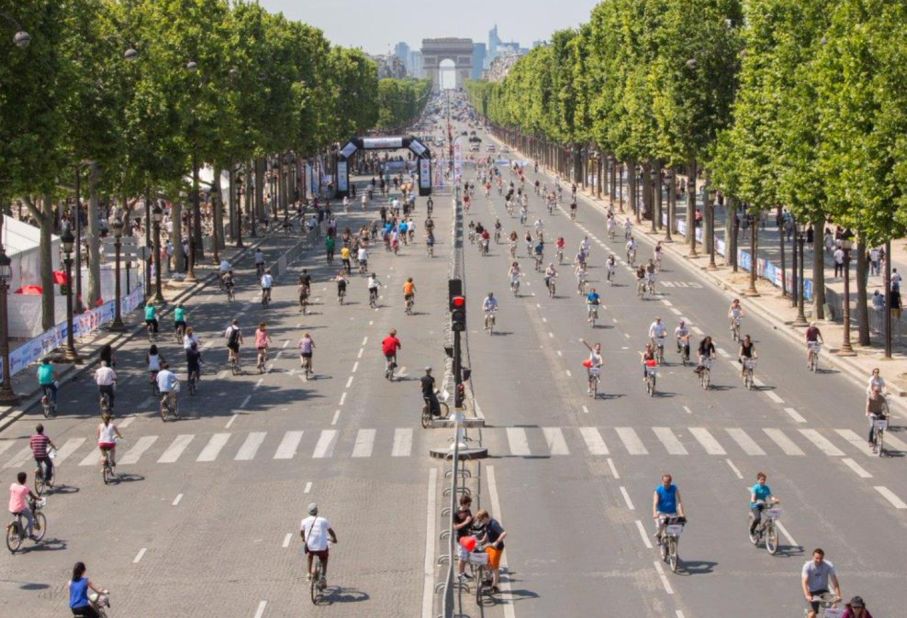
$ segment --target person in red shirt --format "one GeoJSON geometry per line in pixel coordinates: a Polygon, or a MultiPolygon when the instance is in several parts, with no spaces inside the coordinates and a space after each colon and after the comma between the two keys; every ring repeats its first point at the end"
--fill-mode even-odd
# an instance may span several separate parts
{"type": "Polygon", "coordinates": [[[53,479],[53,464],[48,452],[48,446],[56,451],[56,446],[44,433],[44,425],[39,423],[36,427],[36,433],[30,437],[30,446],[39,471],[44,464],[43,474],[45,475],[45,479],[50,483],[53,479]]]}
{"type": "Polygon", "coordinates": [[[396,367],[396,354],[397,350],[402,348],[402,344],[396,336],[397,332],[396,329],[391,329],[387,337],[382,342],[382,351],[386,360],[386,368],[385,377],[389,380],[393,381],[393,372],[396,367]]]}

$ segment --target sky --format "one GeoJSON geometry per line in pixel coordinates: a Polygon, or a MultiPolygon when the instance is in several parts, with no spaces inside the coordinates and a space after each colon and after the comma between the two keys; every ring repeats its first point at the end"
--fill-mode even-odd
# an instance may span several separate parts
{"type": "Polygon", "coordinates": [[[272,12],[281,12],[288,18],[305,22],[322,30],[332,43],[347,47],[360,47],[371,54],[384,54],[399,41],[404,41],[417,50],[423,38],[455,37],[472,38],[474,42],[487,42],[488,31],[497,23],[499,36],[504,41],[519,41],[523,47],[530,47],[534,40],[547,40],[552,32],[585,23],[598,0],[563,0],[556,2],[548,0],[258,0],[262,6],[272,12]]]}

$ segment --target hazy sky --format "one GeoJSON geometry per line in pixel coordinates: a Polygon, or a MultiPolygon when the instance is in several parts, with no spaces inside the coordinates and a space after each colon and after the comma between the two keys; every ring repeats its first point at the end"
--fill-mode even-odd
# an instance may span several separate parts
{"type": "Polygon", "coordinates": [[[524,47],[530,47],[533,40],[547,40],[552,32],[588,21],[590,13],[598,0],[366,0],[258,0],[270,12],[281,12],[289,18],[304,21],[321,29],[332,43],[350,47],[360,47],[373,54],[386,53],[389,47],[400,41],[406,41],[411,48],[418,49],[423,38],[452,37],[472,38],[476,42],[487,42],[487,33],[497,22],[499,36],[504,41],[518,40],[524,47]]]}

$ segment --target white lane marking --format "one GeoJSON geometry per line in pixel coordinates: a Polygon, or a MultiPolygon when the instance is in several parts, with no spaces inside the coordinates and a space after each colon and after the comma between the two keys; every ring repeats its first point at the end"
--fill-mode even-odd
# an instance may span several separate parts
{"type": "Polygon", "coordinates": [[[570,370],[568,369],[564,371],[566,372],[566,374],[568,377],[572,377],[572,374],[570,370]]]}
{"type": "Polygon", "coordinates": [[[772,390],[766,390],[762,391],[766,396],[774,402],[779,404],[783,404],[784,400],[772,390]]]}
{"type": "Polygon", "coordinates": [[[682,316],[682,312],[676,308],[670,306],[669,311],[678,316],[682,316]]]}
{"type": "Polygon", "coordinates": [[[740,447],[747,455],[754,456],[762,456],[766,454],[764,450],[741,428],[727,428],[726,431],[730,436],[740,447]]]}
{"type": "Polygon", "coordinates": [[[233,459],[239,461],[248,461],[252,460],[266,437],[266,432],[250,432],[233,459]]]}
{"type": "Polygon", "coordinates": [[[543,427],[542,429],[546,440],[550,455],[569,455],[570,452],[568,448],[561,428],[557,427],[543,427]]]}
{"type": "Polygon", "coordinates": [[[672,307],[672,303],[666,299],[661,299],[662,304],[663,304],[668,307],[672,307]]]}
{"type": "Polygon", "coordinates": [[[397,428],[395,430],[392,451],[392,457],[406,457],[410,456],[412,450],[413,434],[413,428],[397,428]]]}
{"type": "Polygon", "coordinates": [[[85,438],[71,438],[64,443],[57,452],[54,464],[58,465],[66,459],[85,442],[85,438]]]}
{"type": "Polygon", "coordinates": [[[264,377],[261,378],[260,377],[254,386],[255,389],[259,388],[263,382],[264,377]]]}
{"type": "Polygon", "coordinates": [[[557,353],[557,354],[559,357],[563,357],[562,351],[558,350],[557,353]]]}
{"type": "Polygon", "coordinates": [[[615,430],[630,455],[645,455],[649,453],[634,429],[629,427],[616,427],[615,430]]]}
{"type": "Polygon", "coordinates": [[[159,463],[173,463],[177,461],[189,444],[194,439],[194,435],[190,434],[179,434],[161,455],[157,461],[159,463]]]}
{"type": "Polygon", "coordinates": [[[547,319],[546,317],[542,317],[542,319],[543,323],[547,323],[547,319]]]}
{"type": "Polygon", "coordinates": [[[686,618],[681,610],[676,610],[676,618],[686,618]]]}
{"type": "Polygon", "coordinates": [[[287,340],[285,340],[283,345],[282,348],[285,349],[286,349],[290,342],[288,338],[287,340]]]}
{"type": "Polygon", "coordinates": [[[628,509],[632,511],[636,509],[625,487],[620,485],[619,489],[624,499],[628,509]]]}
{"type": "Polygon", "coordinates": [[[133,564],[137,564],[143,557],[148,549],[143,547],[139,551],[133,560],[133,564]]]}
{"type": "Polygon", "coordinates": [[[217,457],[220,451],[226,444],[232,434],[228,433],[216,433],[211,437],[206,445],[198,456],[196,461],[201,462],[207,462],[214,461],[217,457]]]}
{"type": "Polygon", "coordinates": [[[119,428],[125,428],[127,427],[133,423],[136,417],[134,415],[126,417],[120,424],[119,422],[119,428]]]}
{"type": "Polygon", "coordinates": [[[588,414],[589,412],[589,411],[587,407],[588,406],[582,405],[582,409],[585,414],[588,414]]]}
{"type": "MultiPolygon", "coordinates": [[[[580,427],[579,429],[582,436],[591,455],[609,455],[609,450],[597,428],[593,427],[580,427]]],[[[615,475],[615,478],[620,478],[615,475]]]]}
{"type": "Polygon", "coordinates": [[[32,452],[31,447],[27,445],[21,449],[18,453],[5,464],[3,468],[18,468],[23,466],[25,462],[32,458],[32,452]]]}
{"type": "MultiPolygon", "coordinates": [[[[507,556],[502,555],[500,565],[502,573],[500,582],[501,598],[505,618],[515,618],[514,608],[512,604],[511,586],[509,578],[509,570],[507,562],[507,556]]],[[[492,509],[492,512],[496,513],[503,517],[495,477],[493,465],[488,465],[486,471],[486,477],[492,509]]],[[[433,517],[438,516],[434,512],[433,517]]]]}
{"type": "Polygon", "coordinates": [[[352,368],[351,373],[356,373],[359,364],[358,359],[354,364],[352,368]]]}
{"type": "Polygon", "coordinates": [[[816,446],[821,451],[826,455],[838,457],[845,454],[816,430],[812,429],[799,429],[800,433],[816,446]]]}
{"type": "Polygon", "coordinates": [[[704,331],[697,326],[692,326],[692,330],[697,334],[701,336],[704,336],[704,331]]]}
{"type": "Polygon", "coordinates": [[[241,404],[240,403],[240,408],[244,408],[249,402],[251,398],[251,395],[247,395],[243,400],[241,404]]]}
{"type": "Polygon", "coordinates": [[[615,465],[611,457],[607,458],[607,462],[611,472],[614,479],[620,479],[620,475],[618,473],[615,465]]]}
{"type": "Polygon", "coordinates": [[[795,422],[800,423],[806,423],[806,419],[801,415],[793,408],[789,407],[785,407],[784,410],[795,422]]]}
{"type": "Polygon", "coordinates": [[[720,347],[719,348],[718,346],[717,351],[721,357],[726,358],[730,358],[730,354],[727,351],[720,347]]]}
{"type": "Polygon", "coordinates": [[[643,542],[647,549],[652,549],[653,547],[642,521],[637,519],[635,523],[638,530],[641,538],[643,542]]]}
{"type": "Polygon", "coordinates": [[[669,454],[674,455],[687,455],[688,452],[675,435],[668,427],[653,427],[652,430],[665,447],[669,454]]]}
{"type": "Polygon", "coordinates": [[[630,335],[628,333],[624,333],[624,335],[626,339],[630,339],[630,335]]]}
{"type": "Polygon", "coordinates": [[[843,438],[849,442],[852,446],[862,453],[869,456],[873,455],[872,450],[864,438],[860,436],[855,432],[849,429],[836,429],[835,431],[843,438]]]}
{"type": "Polygon", "coordinates": [[[172,506],[177,506],[180,502],[185,494],[181,493],[177,495],[172,503],[172,506]]]}
{"type": "Polygon", "coordinates": [[[698,427],[691,427],[689,430],[691,434],[702,446],[708,455],[725,455],[726,451],[714,437],[706,428],[698,427]]]}
{"type": "Polygon", "coordinates": [[[333,417],[331,423],[332,426],[335,426],[339,418],[340,413],[340,409],[336,409],[333,417]]]}
{"type": "Polygon", "coordinates": [[[307,482],[304,488],[304,494],[308,494],[310,491],[312,487],[312,482],[308,481],[310,482],[307,482]]]}
{"type": "Polygon", "coordinates": [[[726,459],[725,461],[732,470],[737,477],[739,479],[743,479],[743,476],[739,469],[736,467],[730,459],[726,459]]]}
{"type": "Polygon", "coordinates": [[[224,429],[229,429],[238,417],[238,414],[233,414],[226,424],[224,429]]]}
{"type": "Polygon", "coordinates": [[[895,450],[902,452],[907,452],[907,443],[897,438],[890,432],[886,432],[884,438],[884,442],[891,446],[895,450]]]}
{"type": "Polygon", "coordinates": [[[517,428],[511,427],[506,429],[506,433],[511,454],[517,456],[530,456],[530,452],[527,435],[523,428],[517,428]]]}
{"type": "Polygon", "coordinates": [[[895,508],[899,510],[907,509],[907,504],[889,489],[884,486],[874,486],[874,489],[886,499],[895,508]]]}
{"type": "Polygon", "coordinates": [[[366,345],[368,341],[368,336],[365,336],[363,339],[361,346],[363,347],[366,346],[366,345]]]}
{"type": "Polygon", "coordinates": [[[856,473],[859,478],[872,478],[872,474],[871,474],[850,458],[843,458],[839,461],[841,461],[855,473],[856,473]]]}
{"type": "Polygon", "coordinates": [[[284,435],[272,459],[292,459],[296,454],[300,442],[304,432],[300,430],[298,431],[287,431],[284,435]]]}
{"type": "Polygon", "coordinates": [[[660,562],[656,561],[654,564],[658,575],[664,587],[667,594],[671,595],[675,594],[665,574],[665,572],[660,562]]]}
{"type": "Polygon", "coordinates": [[[364,348],[360,348],[360,349],[357,355],[357,359],[361,359],[364,352],[364,348]]]}
{"type": "Polygon", "coordinates": [[[429,471],[427,505],[426,534],[426,541],[423,565],[423,586],[422,609],[422,618],[432,618],[434,596],[433,592],[434,584],[435,539],[436,533],[437,508],[436,501],[437,468],[432,467],[429,471]]]}
{"type": "Polygon", "coordinates": [[[788,542],[790,546],[796,547],[800,547],[800,546],[781,522],[776,520],[776,525],[784,536],[788,542]]]}
{"type": "Polygon", "coordinates": [[[352,376],[353,375],[349,376],[345,387],[346,389],[350,388],[351,385],[353,381],[354,377],[352,376]]]}
{"type": "Polygon", "coordinates": [[[763,432],[779,446],[785,455],[794,456],[803,456],[804,452],[779,429],[771,428],[764,428],[763,432]]]}
{"type": "Polygon", "coordinates": [[[357,434],[352,454],[352,457],[356,458],[371,457],[373,450],[376,433],[376,429],[360,429],[357,434]]]}
{"type": "Polygon", "coordinates": [[[262,618],[267,605],[267,601],[261,600],[259,604],[255,613],[254,618],[262,618]]]}
{"type": "Polygon", "coordinates": [[[91,449],[87,455],[79,462],[78,466],[86,466],[95,465],[99,463],[100,459],[99,452],[95,449],[91,449]]]}
{"type": "Polygon", "coordinates": [[[292,538],[292,533],[287,533],[284,538],[282,545],[283,548],[288,548],[292,538]]]}
{"type": "Polygon", "coordinates": [[[549,338],[554,338],[554,336],[553,332],[550,332],[549,330],[548,334],[549,338]]]}
{"type": "Polygon", "coordinates": [[[688,414],[692,414],[692,412],[690,408],[688,406],[684,405],[683,408],[688,414]]]}
{"type": "Polygon", "coordinates": [[[135,464],[148,448],[157,440],[158,436],[143,436],[137,440],[134,446],[121,457],[118,457],[118,464],[135,464]]]}
{"type": "Polygon", "coordinates": [[[319,438],[313,453],[313,458],[327,458],[332,456],[337,434],[337,430],[322,430],[319,438]]]}
{"type": "Polygon", "coordinates": [[[339,406],[343,406],[347,393],[345,392],[343,392],[340,399],[338,404],[339,406]]]}

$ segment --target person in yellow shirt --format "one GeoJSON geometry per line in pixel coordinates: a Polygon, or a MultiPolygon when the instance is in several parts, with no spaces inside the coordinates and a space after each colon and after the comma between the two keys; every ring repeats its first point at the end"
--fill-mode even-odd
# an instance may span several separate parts
{"type": "Polygon", "coordinates": [[[343,267],[347,275],[351,273],[351,253],[349,247],[345,244],[340,251],[340,255],[343,267]]]}
{"type": "Polygon", "coordinates": [[[414,298],[416,289],[412,278],[410,276],[403,285],[404,305],[406,313],[411,313],[412,307],[414,303],[414,298]]]}

